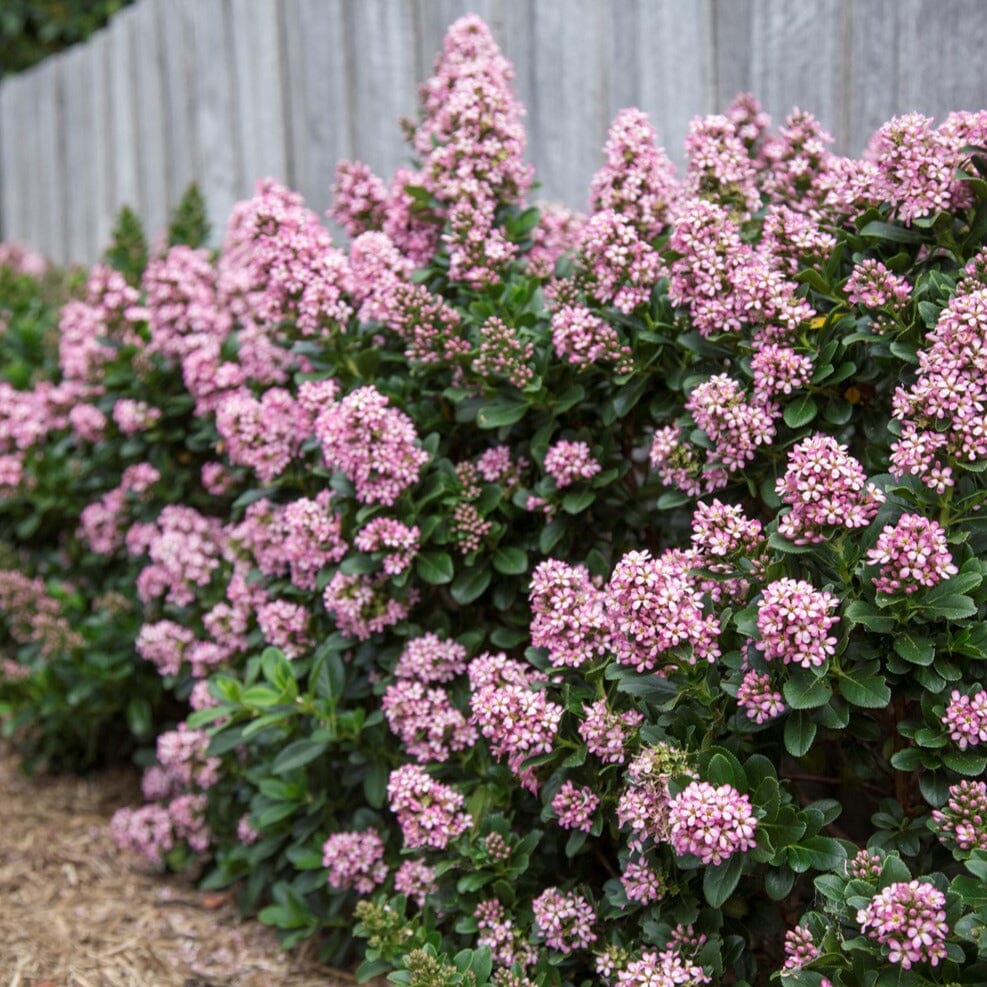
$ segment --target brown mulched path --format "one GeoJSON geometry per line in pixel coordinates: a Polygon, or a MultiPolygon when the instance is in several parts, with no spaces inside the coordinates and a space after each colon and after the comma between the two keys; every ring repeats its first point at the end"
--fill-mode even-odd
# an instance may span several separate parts
{"type": "Polygon", "coordinates": [[[284,955],[270,931],[258,923],[242,920],[226,896],[199,892],[186,880],[149,873],[117,852],[108,835],[107,823],[115,808],[139,799],[136,774],[121,769],[82,779],[68,777],[27,779],[18,773],[15,759],[8,750],[0,748],[0,987],[342,987],[355,981],[345,974],[335,974],[300,954],[284,955]]]}

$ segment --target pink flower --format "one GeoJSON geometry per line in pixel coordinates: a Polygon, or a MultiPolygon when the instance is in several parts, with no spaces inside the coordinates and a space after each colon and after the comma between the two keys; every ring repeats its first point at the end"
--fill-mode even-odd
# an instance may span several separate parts
{"type": "Polygon", "coordinates": [[[961,750],[987,742],[987,691],[979,690],[972,696],[964,695],[954,689],[951,693],[951,701],[947,706],[942,721],[952,739],[961,750]]]}
{"type": "Polygon", "coordinates": [[[830,613],[840,605],[838,599],[829,592],[817,590],[805,581],[784,578],[770,583],[764,588],[761,601],[758,605],[757,625],[760,636],[757,646],[764,654],[766,661],[781,659],[785,664],[794,663],[806,668],[819,667],[835,654],[837,639],[828,633],[839,621],[839,617],[830,613]]]}
{"type": "Polygon", "coordinates": [[[869,938],[887,946],[889,961],[909,970],[915,963],[926,962],[935,967],[947,955],[945,941],[949,929],[946,923],[945,896],[930,884],[914,880],[892,884],[877,894],[866,907],[858,910],[857,921],[869,938]]]}
{"type": "Polygon", "coordinates": [[[889,594],[901,593],[912,594],[924,587],[930,587],[958,572],[948,549],[945,530],[936,522],[918,515],[905,513],[894,525],[885,525],[874,547],[867,552],[867,562],[880,566],[880,575],[871,580],[878,592],[889,594]]]}
{"type": "Polygon", "coordinates": [[[387,788],[390,807],[395,814],[404,835],[404,846],[410,849],[429,847],[441,850],[472,825],[472,818],[464,810],[464,798],[454,789],[435,781],[419,766],[405,765],[391,772],[387,788]]]}
{"type": "Polygon", "coordinates": [[[379,833],[375,829],[362,832],[340,832],[329,837],[323,845],[323,866],[328,869],[328,884],[338,891],[353,890],[362,895],[369,894],[386,879],[388,871],[384,858],[384,845],[379,833]]]}
{"type": "Polygon", "coordinates": [[[600,801],[590,788],[576,785],[567,779],[552,800],[552,808],[556,815],[558,824],[561,828],[578,830],[589,833],[592,828],[594,815],[600,801]]]}
{"type": "Polygon", "coordinates": [[[718,864],[738,853],[753,849],[756,844],[754,834],[757,824],[749,798],[728,784],[715,787],[705,782],[690,782],[685,789],[672,799],[669,808],[670,841],[678,855],[691,854],[700,858],[704,865],[718,864]]]}
{"type": "Polygon", "coordinates": [[[532,902],[535,922],[538,931],[549,948],[565,954],[586,948],[598,939],[593,929],[596,915],[591,904],[582,896],[575,892],[565,893],[554,887],[549,887],[532,902]]]}

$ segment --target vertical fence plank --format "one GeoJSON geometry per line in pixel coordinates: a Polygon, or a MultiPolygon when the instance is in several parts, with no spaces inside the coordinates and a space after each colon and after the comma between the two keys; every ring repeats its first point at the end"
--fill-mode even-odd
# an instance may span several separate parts
{"type": "Polygon", "coordinates": [[[153,239],[161,234],[165,227],[171,203],[166,172],[166,160],[170,150],[166,140],[163,86],[159,49],[161,42],[154,7],[143,2],[135,7],[132,21],[131,50],[135,76],[135,95],[139,173],[141,194],[138,209],[149,237],[153,239]]]}
{"type": "Polygon", "coordinates": [[[16,87],[12,78],[0,83],[0,240],[15,241],[19,235],[19,221],[20,197],[16,194],[22,182],[19,172],[19,158],[17,152],[17,142],[16,87]]]}
{"type": "Polygon", "coordinates": [[[659,140],[674,161],[680,163],[684,160],[683,143],[691,117],[711,111],[710,67],[708,54],[711,49],[710,20],[705,3],[682,4],[672,0],[629,0],[612,6],[612,44],[609,54],[610,64],[614,67],[608,114],[611,120],[619,109],[635,105],[647,113],[657,131],[659,140]],[[674,91],[676,99],[667,98],[674,91]]]}
{"type": "Polygon", "coordinates": [[[924,0],[902,0],[899,16],[898,36],[899,56],[897,79],[899,100],[892,112],[896,114],[916,110],[941,120],[950,110],[976,110],[987,106],[987,84],[982,71],[972,68],[982,63],[987,42],[987,22],[984,5],[980,0],[951,0],[947,3],[924,0]]]}
{"type": "Polygon", "coordinates": [[[231,26],[237,87],[238,133],[242,159],[240,169],[241,183],[237,189],[238,198],[252,193],[255,179],[263,177],[273,177],[284,183],[287,179],[287,151],[285,133],[283,85],[279,58],[280,30],[276,0],[234,0],[231,26]]]}
{"type": "Polygon", "coordinates": [[[849,3],[850,31],[850,69],[845,88],[846,92],[848,129],[843,142],[844,152],[854,156],[862,152],[871,134],[894,113],[894,108],[899,104],[897,78],[901,52],[898,44],[888,44],[888,37],[901,38],[899,20],[903,5],[900,0],[874,0],[867,4],[849,3]]]}
{"type": "Polygon", "coordinates": [[[531,112],[533,137],[532,158],[538,166],[546,198],[582,205],[607,129],[610,102],[609,91],[610,72],[606,54],[609,25],[606,4],[596,0],[571,0],[563,4],[533,4],[533,34],[537,58],[533,67],[537,101],[531,112]]]}
{"type": "Polygon", "coordinates": [[[50,64],[40,64],[28,72],[27,76],[32,90],[37,150],[36,171],[38,184],[36,197],[37,215],[33,242],[47,255],[57,260],[60,253],[59,236],[59,201],[57,159],[58,147],[58,126],[55,76],[50,64]]]}
{"type": "Polygon", "coordinates": [[[192,85],[198,141],[201,150],[200,171],[203,193],[219,229],[224,224],[243,184],[239,171],[241,159],[236,111],[236,92],[230,33],[231,6],[222,0],[182,0],[183,12],[189,17],[193,55],[192,85]]]}
{"type": "Polygon", "coordinates": [[[352,50],[358,53],[351,93],[356,155],[384,174],[389,174],[408,158],[398,123],[400,117],[413,115],[416,104],[415,12],[411,0],[363,0],[349,7],[352,18],[352,50]]]}
{"type": "MultiPolygon", "coordinates": [[[[291,153],[295,184],[311,208],[322,213],[330,206],[330,191],[336,164],[340,159],[357,157],[352,91],[356,84],[355,73],[366,71],[352,45],[347,13],[354,8],[343,0],[292,0],[284,5],[284,51],[296,54],[291,58],[286,79],[289,89],[291,153]]],[[[366,158],[366,163],[381,171],[381,162],[366,158]]]]}
{"type": "Polygon", "coordinates": [[[91,137],[93,129],[92,116],[90,62],[83,47],[75,47],[66,51],[62,64],[64,95],[65,189],[64,209],[65,227],[65,260],[74,263],[84,262],[90,257],[89,239],[95,216],[94,204],[95,198],[91,137]]]}
{"type": "Polygon", "coordinates": [[[88,62],[91,82],[90,99],[92,130],[90,141],[92,152],[93,184],[93,227],[88,238],[89,250],[86,259],[95,260],[107,244],[112,224],[115,207],[115,174],[117,163],[113,145],[113,119],[115,108],[112,98],[109,60],[110,50],[109,32],[105,30],[96,34],[85,47],[85,55],[88,62]]]}
{"type": "MultiPolygon", "coordinates": [[[[160,40],[158,59],[162,82],[163,137],[165,144],[165,178],[168,204],[174,207],[190,182],[196,181],[202,184],[194,92],[192,81],[194,66],[189,9],[171,0],[145,0],[152,7],[155,17],[155,28],[160,40]]],[[[214,225],[220,218],[215,213],[213,203],[207,199],[206,205],[214,225]]]]}
{"type": "Polygon", "coordinates": [[[139,163],[140,149],[136,115],[134,49],[131,39],[134,9],[129,7],[114,18],[108,28],[109,96],[113,106],[111,126],[111,150],[114,160],[114,178],[112,200],[112,210],[115,216],[124,205],[140,212],[142,199],[141,178],[139,163]]]}

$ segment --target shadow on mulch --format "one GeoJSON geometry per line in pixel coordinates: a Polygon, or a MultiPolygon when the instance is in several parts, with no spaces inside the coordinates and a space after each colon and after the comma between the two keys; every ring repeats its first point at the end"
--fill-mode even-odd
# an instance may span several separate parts
{"type": "Polygon", "coordinates": [[[28,779],[19,774],[13,754],[0,747],[0,987],[341,987],[355,982],[348,975],[330,971],[299,951],[285,956],[271,932],[258,923],[242,920],[226,896],[198,892],[187,880],[142,872],[133,861],[120,855],[109,837],[107,823],[116,807],[140,800],[136,773],[120,769],[81,779],[70,777],[28,779]]]}

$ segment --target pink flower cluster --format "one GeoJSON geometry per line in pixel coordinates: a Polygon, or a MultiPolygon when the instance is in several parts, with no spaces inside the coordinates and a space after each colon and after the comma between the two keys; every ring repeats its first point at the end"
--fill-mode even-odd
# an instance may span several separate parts
{"type": "Polygon", "coordinates": [[[415,591],[409,592],[405,600],[398,599],[389,592],[387,575],[376,577],[360,575],[348,575],[338,571],[323,591],[323,604],[327,612],[334,617],[338,630],[345,635],[363,641],[405,619],[417,598],[415,591]]]}
{"type": "Polygon", "coordinates": [[[911,289],[906,279],[892,272],[876,258],[867,258],[855,266],[844,287],[850,303],[870,309],[889,308],[893,310],[901,310],[910,298],[911,289]]]}
{"type": "Polygon", "coordinates": [[[287,468],[297,451],[301,438],[298,427],[298,410],[289,392],[280,388],[272,388],[265,391],[259,400],[243,389],[232,392],[221,401],[216,413],[216,427],[226,444],[225,453],[232,463],[253,468],[262,483],[269,484],[287,468]]]}
{"type": "Polygon", "coordinates": [[[719,374],[695,387],[686,402],[685,409],[691,413],[698,427],[705,432],[714,445],[708,456],[708,462],[729,472],[740,470],[755,457],[758,447],[770,444],[775,435],[774,421],[780,412],[776,405],[748,400],[739,383],[726,374],[719,374]]]}
{"type": "Polygon", "coordinates": [[[708,783],[693,781],[671,800],[669,810],[670,841],[677,854],[698,856],[704,865],[718,864],[738,853],[753,849],[757,843],[754,835],[757,824],[749,797],[739,792],[728,783],[715,788],[708,783]]]}
{"type": "Polygon", "coordinates": [[[464,673],[467,668],[467,651],[463,646],[454,641],[443,640],[434,634],[428,633],[422,636],[410,639],[405,646],[394,672],[397,677],[424,682],[450,682],[457,676],[464,673]]]}
{"type": "Polygon", "coordinates": [[[947,956],[945,941],[949,931],[946,921],[945,896],[930,884],[916,880],[891,884],[877,894],[866,907],[858,910],[857,921],[868,937],[887,947],[889,961],[908,969],[917,963],[927,962],[934,967],[947,956]]]}
{"type": "Polygon", "coordinates": [[[179,606],[187,605],[195,601],[197,589],[208,585],[220,564],[222,549],[222,533],[220,523],[215,519],[206,517],[190,507],[172,504],[164,507],[156,522],[148,533],[147,551],[152,563],[142,570],[137,579],[138,596],[145,603],[162,596],[169,602],[179,606]]]}
{"type": "Polygon", "coordinates": [[[952,741],[962,750],[987,742],[987,691],[979,690],[971,696],[962,694],[957,690],[953,690],[942,720],[952,741]]]}
{"type": "Polygon", "coordinates": [[[405,847],[411,849],[426,847],[442,850],[453,840],[466,831],[473,824],[470,815],[464,811],[464,798],[452,788],[435,781],[420,766],[404,765],[391,772],[387,787],[390,809],[396,815],[403,834],[405,847]]]}
{"type": "Polygon", "coordinates": [[[564,954],[587,948],[598,939],[593,929],[597,916],[589,901],[577,892],[563,892],[553,886],[544,890],[532,903],[535,923],[539,933],[549,948],[564,954]]]}
{"type": "Polygon", "coordinates": [[[744,218],[759,207],[761,198],[759,189],[757,168],[740,138],[735,124],[729,117],[721,115],[709,115],[691,119],[685,143],[687,161],[686,184],[690,193],[697,198],[704,198],[729,209],[744,218]]]}
{"type": "Polygon", "coordinates": [[[908,225],[915,219],[927,216],[950,207],[954,173],[960,162],[957,145],[949,137],[933,128],[931,119],[918,113],[910,113],[890,120],[874,134],[868,148],[868,155],[877,165],[877,196],[891,204],[895,216],[908,225]]]}
{"type": "Polygon", "coordinates": [[[406,753],[420,763],[447,761],[453,752],[470,749],[477,741],[476,730],[452,703],[447,692],[441,688],[427,688],[423,682],[400,678],[385,690],[381,705],[390,730],[399,737],[406,753]]]}
{"type": "Polygon", "coordinates": [[[613,210],[635,226],[644,240],[653,240],[668,222],[672,208],[681,194],[675,175],[675,167],[657,141],[657,135],[645,113],[635,107],[619,111],[610,128],[604,149],[605,165],[595,174],[590,187],[590,210],[595,213],[605,210],[613,210]]]}
{"type": "Polygon", "coordinates": [[[480,329],[479,348],[472,362],[472,369],[477,376],[488,379],[502,378],[519,390],[524,388],[533,378],[534,343],[525,339],[520,329],[509,326],[500,318],[492,317],[484,322],[480,329]]]}
{"type": "Polygon", "coordinates": [[[634,225],[625,217],[611,209],[605,209],[593,215],[582,228],[578,247],[588,282],[588,292],[603,305],[611,305],[627,316],[650,298],[652,289],[663,273],[663,264],[660,255],[650,244],[640,238],[634,225]]]}
{"type": "Polygon", "coordinates": [[[949,787],[948,800],[941,809],[934,809],[931,814],[938,838],[945,846],[967,852],[976,849],[987,850],[987,785],[982,781],[971,781],[965,779],[949,787]]]}
{"type": "Polygon", "coordinates": [[[867,552],[867,562],[880,566],[880,574],[871,580],[878,592],[889,594],[912,594],[923,588],[930,587],[958,572],[947,546],[946,532],[937,522],[918,515],[905,513],[894,525],[886,525],[882,530],[874,547],[867,552]]]}
{"type": "Polygon", "coordinates": [[[300,589],[312,591],[316,588],[318,573],[325,566],[341,561],[349,548],[343,537],[341,519],[332,510],[332,493],[327,489],[318,493],[314,499],[300,498],[291,502],[285,506],[279,517],[280,525],[283,535],[283,555],[289,566],[291,583],[300,589]]]}
{"type": "Polygon", "coordinates": [[[582,441],[559,440],[549,447],[544,458],[544,470],[554,479],[557,489],[564,489],[578,480],[587,480],[598,474],[602,468],[600,464],[592,455],[589,445],[582,441]]]}
{"type": "Polygon", "coordinates": [[[615,328],[594,314],[584,306],[576,304],[564,304],[552,313],[551,323],[553,344],[556,355],[561,359],[583,370],[598,362],[612,363],[617,374],[629,373],[633,369],[633,365],[630,347],[622,343],[615,328]]]}
{"type": "Polygon", "coordinates": [[[355,487],[357,499],[366,504],[392,505],[408,487],[417,482],[422,467],[428,460],[428,454],[415,445],[416,435],[412,421],[404,412],[389,406],[387,399],[372,386],[365,386],[351,393],[341,401],[324,409],[315,422],[315,433],[321,445],[324,458],[328,467],[343,472],[355,487]]]}
{"type": "Polygon", "coordinates": [[[256,614],[257,622],[266,641],[271,645],[281,650],[289,659],[301,657],[309,650],[311,643],[309,631],[310,617],[308,610],[304,605],[283,600],[275,600],[260,606],[256,614]]]}
{"type": "Polygon", "coordinates": [[[895,476],[911,475],[919,477],[926,485],[940,493],[954,483],[952,467],[947,463],[950,457],[964,464],[987,459],[987,430],[983,426],[983,410],[987,403],[987,376],[984,372],[983,350],[987,344],[987,288],[977,287],[974,291],[955,294],[940,315],[935,329],[926,337],[927,347],[919,352],[919,369],[916,379],[909,388],[899,387],[893,398],[893,417],[903,422],[902,437],[892,445],[891,469],[895,476]]]}
{"type": "Polygon", "coordinates": [[[785,957],[782,971],[796,972],[806,967],[821,955],[810,930],[802,926],[798,926],[786,932],[784,945],[785,957]]]}
{"type": "Polygon", "coordinates": [[[384,858],[384,845],[380,835],[375,829],[362,832],[351,831],[335,833],[324,842],[322,850],[322,864],[328,871],[328,884],[336,890],[353,890],[362,895],[369,894],[386,879],[388,871],[384,858]]]}
{"type": "Polygon", "coordinates": [[[813,369],[813,364],[809,357],[797,353],[789,347],[773,343],[766,343],[752,356],[750,365],[753,378],[754,393],[756,401],[766,404],[781,395],[789,395],[795,390],[805,387],[810,381],[813,369]]]}
{"type": "Polygon", "coordinates": [[[639,711],[631,710],[620,713],[610,710],[605,699],[600,699],[585,708],[585,718],[578,726],[580,735],[586,744],[588,751],[606,764],[624,763],[627,756],[627,748],[633,735],[645,718],[639,711]]]}
{"type": "Polygon", "coordinates": [[[410,527],[392,518],[381,517],[370,520],[354,539],[354,546],[362,552],[384,552],[383,570],[387,575],[397,576],[409,568],[418,552],[420,532],[417,526],[410,527]]]}
{"type": "Polygon", "coordinates": [[[508,969],[516,963],[523,968],[534,964],[537,959],[537,951],[534,946],[526,942],[523,934],[516,926],[499,900],[493,898],[480,902],[474,913],[478,929],[477,945],[489,947],[495,962],[504,969],[508,969]]]}
{"type": "Polygon", "coordinates": [[[506,760],[513,772],[534,785],[533,778],[522,769],[525,759],[551,751],[563,708],[547,699],[545,691],[538,688],[540,684],[531,667],[502,655],[485,654],[474,659],[468,668],[471,691],[472,722],[487,741],[494,756],[506,760]]]}
{"type": "Polygon", "coordinates": [[[607,609],[611,619],[613,648],[618,662],[634,667],[639,672],[650,671],[661,663],[673,660],[676,649],[682,649],[686,662],[714,661],[720,652],[717,640],[720,628],[716,617],[705,614],[702,595],[691,573],[689,560],[679,554],[668,552],[655,560],[647,551],[633,551],[624,555],[615,568],[606,590],[607,609]]]}
{"type": "Polygon", "coordinates": [[[867,479],[860,463],[848,453],[847,448],[830,436],[816,434],[801,441],[790,451],[785,475],[777,481],[776,492],[792,509],[779,523],[779,532],[797,544],[810,544],[826,541],[832,528],[861,528],[869,524],[886,498],[883,492],[867,479]]]}
{"type": "Polygon", "coordinates": [[[533,570],[529,591],[529,599],[533,616],[530,627],[531,640],[534,647],[547,648],[552,665],[579,667],[607,653],[610,648],[610,620],[606,610],[605,592],[591,582],[588,569],[549,559],[542,562],[533,570]]]}
{"type": "Polygon", "coordinates": [[[806,668],[819,667],[835,654],[837,639],[829,633],[839,621],[839,616],[831,613],[840,605],[837,597],[827,591],[818,590],[806,581],[784,578],[770,583],[764,588],[758,608],[757,625],[760,636],[757,646],[764,654],[766,660],[782,660],[785,664],[794,663],[806,668]]]}
{"type": "Polygon", "coordinates": [[[600,803],[599,797],[588,787],[575,785],[571,780],[566,780],[553,798],[551,804],[559,826],[565,829],[579,830],[588,833],[592,829],[594,814],[600,803]]]}
{"type": "Polygon", "coordinates": [[[146,294],[150,335],[149,352],[159,353],[167,358],[179,360],[208,339],[222,340],[231,329],[229,312],[218,296],[217,274],[206,250],[179,245],[173,247],[163,256],[150,259],[141,284],[146,294]]]}
{"type": "Polygon", "coordinates": [[[770,675],[752,670],[747,671],[737,691],[738,705],[745,710],[746,716],[760,725],[783,714],[787,708],[784,703],[782,694],[772,687],[770,675]]]}

